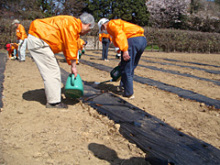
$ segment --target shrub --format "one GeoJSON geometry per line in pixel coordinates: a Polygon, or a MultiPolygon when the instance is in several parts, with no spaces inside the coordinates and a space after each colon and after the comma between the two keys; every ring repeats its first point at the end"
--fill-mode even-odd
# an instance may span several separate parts
{"type": "MultiPolygon", "coordinates": [[[[151,50],[152,49],[156,48],[157,51],[173,52],[177,51],[179,52],[206,53],[220,53],[220,33],[214,33],[202,32],[182,30],[170,29],[159,29],[155,28],[145,27],[145,35],[147,39],[148,43],[148,51],[150,46],[151,50]]],[[[3,48],[5,44],[12,42],[16,42],[15,30],[16,29],[11,26],[12,20],[8,19],[0,19],[0,48],[3,48]]],[[[94,40],[98,42],[98,26],[96,25],[94,29],[92,29],[90,33],[83,37],[90,36],[94,36],[94,40]]],[[[25,21],[21,21],[21,24],[25,27],[27,34],[28,32],[31,21],[29,20],[23,20],[25,21]]]]}
{"type": "Polygon", "coordinates": [[[199,32],[193,31],[180,30],[170,29],[160,29],[145,27],[145,37],[146,35],[148,41],[148,45],[158,45],[160,50],[161,49],[166,52],[176,52],[174,51],[182,52],[203,53],[220,53],[220,47],[219,49],[220,41],[220,34],[218,33],[199,32]]]}

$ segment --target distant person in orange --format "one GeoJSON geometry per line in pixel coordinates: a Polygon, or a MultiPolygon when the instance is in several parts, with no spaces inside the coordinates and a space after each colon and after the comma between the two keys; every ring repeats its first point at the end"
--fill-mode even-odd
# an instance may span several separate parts
{"type": "Polygon", "coordinates": [[[102,42],[102,60],[108,61],[108,52],[109,46],[112,40],[110,34],[107,34],[109,33],[105,30],[101,30],[99,34],[99,41],[102,42]]]}
{"type": "Polygon", "coordinates": [[[142,54],[144,51],[147,45],[147,41],[144,35],[144,29],[141,27],[137,25],[118,19],[109,20],[105,18],[103,18],[98,22],[99,30],[102,31],[107,31],[107,33],[111,35],[113,43],[114,43],[115,47],[118,47],[122,53],[120,67],[121,65],[121,78],[120,87],[125,89],[124,90],[124,95],[122,96],[132,99],[134,98],[133,83],[133,81],[134,71],[138,64],[142,54]]]}
{"type": "Polygon", "coordinates": [[[87,41],[84,41],[84,40],[80,38],[79,43],[79,47],[80,45],[79,49],[81,52],[81,54],[84,54],[85,52],[85,46],[87,45],[87,41]]]}
{"type": "Polygon", "coordinates": [[[18,50],[17,52],[18,48],[18,44],[14,43],[9,43],[11,44],[6,44],[6,49],[8,52],[9,59],[17,59],[18,57],[18,50]]]}
{"type": "Polygon", "coordinates": [[[47,101],[46,108],[68,108],[68,106],[61,101],[61,74],[59,65],[54,54],[62,51],[64,55],[68,64],[71,65],[71,70],[72,74],[76,77],[78,72],[77,71],[76,65],[78,49],[78,40],[82,34],[82,36],[86,34],[94,27],[95,23],[94,18],[91,14],[84,13],[78,18],[71,16],[63,15],[57,16],[41,19],[37,19],[32,22],[30,26],[28,38],[28,48],[30,53],[37,65],[43,79],[47,101]]]}
{"type": "Polygon", "coordinates": [[[14,59],[18,59],[18,46],[20,46],[16,43],[11,43],[11,49],[13,49],[13,51],[14,59]]]}
{"type": "Polygon", "coordinates": [[[116,57],[118,60],[121,56],[121,52],[119,48],[117,47],[115,47],[116,57]]]}
{"type": "Polygon", "coordinates": [[[78,41],[78,48],[77,61],[76,62],[78,66],[79,62],[80,57],[81,59],[82,54],[86,53],[85,52],[85,47],[87,43],[87,41],[86,43],[83,39],[79,38],[78,41]]]}
{"type": "Polygon", "coordinates": [[[15,19],[12,23],[12,26],[13,24],[16,28],[16,34],[19,46],[18,47],[18,52],[19,60],[20,62],[24,62],[25,60],[27,41],[27,35],[24,27],[22,26],[24,25],[21,25],[19,20],[15,19]]]}

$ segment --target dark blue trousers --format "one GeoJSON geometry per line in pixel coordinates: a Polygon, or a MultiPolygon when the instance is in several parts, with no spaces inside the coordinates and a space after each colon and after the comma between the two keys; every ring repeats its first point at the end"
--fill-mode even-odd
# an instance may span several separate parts
{"type": "Polygon", "coordinates": [[[130,56],[130,60],[128,61],[124,61],[123,57],[123,53],[122,51],[121,60],[121,72],[122,70],[121,77],[121,86],[125,87],[124,88],[124,95],[126,96],[130,96],[134,93],[133,90],[133,81],[134,71],[138,64],[141,56],[145,49],[147,45],[147,41],[145,37],[135,37],[133,38],[129,38],[128,40],[128,44],[129,46],[128,51],[130,56]]]}
{"type": "Polygon", "coordinates": [[[103,60],[108,58],[108,50],[110,42],[111,41],[107,38],[102,38],[102,49],[103,47],[102,52],[102,58],[103,60]]]}

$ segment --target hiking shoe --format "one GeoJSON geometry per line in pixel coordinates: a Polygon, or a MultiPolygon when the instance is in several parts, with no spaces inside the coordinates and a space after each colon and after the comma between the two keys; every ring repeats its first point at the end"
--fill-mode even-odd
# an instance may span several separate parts
{"type": "Polygon", "coordinates": [[[128,96],[123,95],[123,97],[127,98],[128,99],[134,99],[135,97],[133,93],[132,95],[128,96]]]}
{"type": "Polygon", "coordinates": [[[61,102],[59,103],[52,104],[48,103],[46,104],[46,108],[53,108],[62,109],[66,109],[69,107],[67,105],[61,102]]]}

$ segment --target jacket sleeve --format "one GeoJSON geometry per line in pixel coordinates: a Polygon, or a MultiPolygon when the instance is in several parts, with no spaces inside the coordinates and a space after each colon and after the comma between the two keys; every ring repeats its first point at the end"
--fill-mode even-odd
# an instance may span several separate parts
{"type": "Polygon", "coordinates": [[[116,46],[117,48],[118,46],[121,51],[127,51],[128,49],[128,43],[126,35],[122,28],[122,24],[119,22],[116,23],[115,21],[109,21],[108,26],[107,24],[107,29],[108,33],[112,36],[112,40],[115,46],[116,46]]]}
{"type": "Polygon", "coordinates": [[[61,31],[61,36],[63,41],[63,45],[64,47],[63,52],[68,64],[71,65],[71,60],[77,60],[78,45],[78,41],[77,43],[79,37],[79,33],[78,35],[74,30],[69,30],[74,28],[72,27],[69,28],[63,28],[61,31]]]}

